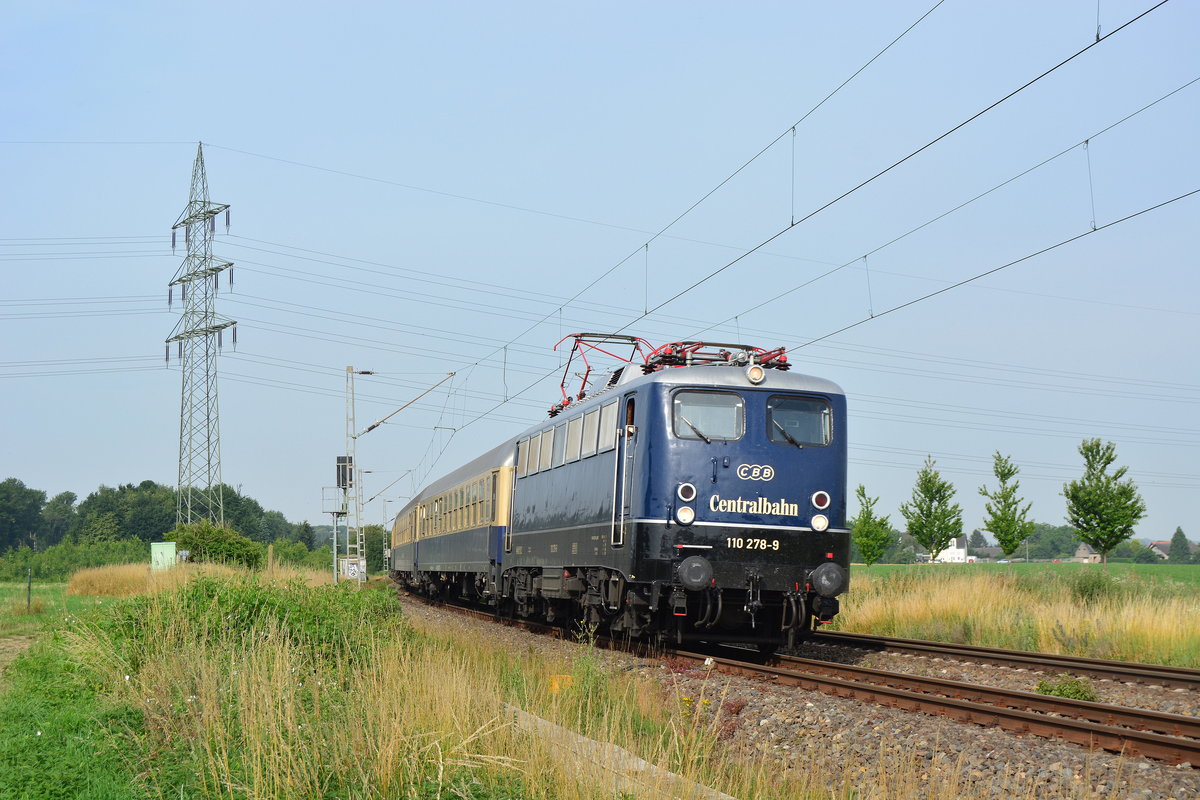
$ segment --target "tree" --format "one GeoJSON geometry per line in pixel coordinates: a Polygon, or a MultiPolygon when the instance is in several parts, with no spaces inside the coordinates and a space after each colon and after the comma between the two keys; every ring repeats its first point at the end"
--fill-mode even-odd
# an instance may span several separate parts
{"type": "Polygon", "coordinates": [[[1078,548],[1078,540],[1074,529],[1067,525],[1055,526],[1044,523],[1035,523],[1033,533],[1026,539],[1024,549],[1031,560],[1044,560],[1070,558],[1078,548]]]}
{"type": "Polygon", "coordinates": [[[67,532],[74,524],[76,515],[75,503],[77,498],[75,493],[68,491],[59,494],[47,501],[41,512],[43,536],[44,542],[49,546],[55,545],[63,540],[67,532]]]}
{"type": "Polygon", "coordinates": [[[970,535],[968,545],[971,550],[987,547],[989,546],[986,537],[981,530],[975,528],[970,535]]]}
{"type": "Polygon", "coordinates": [[[314,549],[315,539],[315,533],[313,528],[305,519],[296,529],[294,540],[304,545],[306,549],[310,551],[314,549]]]}
{"type": "Polygon", "coordinates": [[[25,544],[36,542],[37,534],[41,524],[41,513],[46,497],[45,492],[28,488],[17,478],[9,478],[0,483],[0,552],[25,544]]]}
{"type": "Polygon", "coordinates": [[[1181,527],[1178,526],[1171,540],[1168,555],[1168,559],[1169,563],[1189,563],[1191,560],[1191,552],[1189,543],[1181,527]]]}
{"type": "Polygon", "coordinates": [[[1033,533],[1034,521],[1026,519],[1032,503],[1022,504],[1022,497],[1018,494],[1019,481],[1014,480],[1020,469],[1006,456],[1002,456],[998,451],[993,454],[993,471],[1000,484],[994,491],[989,491],[986,486],[980,486],[979,493],[986,498],[984,527],[993,534],[1007,558],[1033,533]]]}
{"type": "Polygon", "coordinates": [[[930,560],[934,561],[953,539],[962,533],[962,513],[959,505],[951,502],[955,492],[951,482],[942,479],[935,467],[936,462],[928,455],[925,463],[918,473],[911,500],[900,507],[900,512],[907,522],[908,531],[917,542],[928,551],[930,560]]]}
{"type": "Polygon", "coordinates": [[[876,516],[873,509],[879,498],[871,498],[867,496],[864,485],[860,484],[855,491],[859,506],[858,515],[850,521],[852,540],[858,550],[860,558],[869,566],[878,561],[895,540],[888,518],[876,516]]]}
{"type": "Polygon", "coordinates": [[[363,529],[366,552],[367,568],[368,574],[377,574],[382,572],[384,568],[384,557],[383,548],[390,545],[390,541],[385,545],[385,541],[388,541],[383,527],[379,525],[366,525],[363,529]]]}
{"type": "Polygon", "coordinates": [[[110,511],[94,513],[88,514],[83,523],[79,535],[79,540],[83,542],[92,543],[114,541],[123,538],[120,524],[116,514],[110,511]]]}
{"type": "Polygon", "coordinates": [[[1067,520],[1076,532],[1076,536],[1102,555],[1102,559],[1107,566],[1108,554],[1117,544],[1131,537],[1138,521],[1145,515],[1146,507],[1132,479],[1124,478],[1128,468],[1121,466],[1110,473],[1109,469],[1116,459],[1115,446],[1112,442],[1102,443],[1099,438],[1083,440],[1078,450],[1084,459],[1084,473],[1081,479],[1064,484],[1063,493],[1067,503],[1067,520]]]}
{"type": "Polygon", "coordinates": [[[161,540],[175,527],[177,496],[173,488],[149,480],[145,480],[136,485],[130,483],[114,488],[102,485],[80,502],[70,532],[78,537],[95,539],[94,532],[86,530],[90,520],[94,520],[109,514],[115,523],[115,530],[104,538],[135,538],[145,541],[161,540]]]}

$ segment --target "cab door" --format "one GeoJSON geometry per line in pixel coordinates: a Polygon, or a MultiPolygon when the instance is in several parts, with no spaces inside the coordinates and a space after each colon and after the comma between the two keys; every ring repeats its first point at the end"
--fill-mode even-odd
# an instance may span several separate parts
{"type": "Polygon", "coordinates": [[[624,397],[618,417],[620,424],[616,431],[616,451],[614,465],[614,513],[610,544],[614,547],[623,546],[626,538],[626,532],[632,516],[634,477],[637,473],[638,430],[635,424],[635,393],[630,393],[624,397]]]}

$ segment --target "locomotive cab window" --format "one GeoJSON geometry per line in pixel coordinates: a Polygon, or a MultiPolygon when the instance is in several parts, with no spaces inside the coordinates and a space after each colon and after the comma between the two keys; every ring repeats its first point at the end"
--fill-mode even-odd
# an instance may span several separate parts
{"type": "Polygon", "coordinates": [[[769,398],[767,402],[767,431],[770,442],[792,446],[813,446],[824,447],[832,441],[832,421],[830,405],[821,398],[777,395],[769,398]]]}
{"type": "Polygon", "coordinates": [[[745,421],[744,399],[736,393],[722,392],[680,391],[673,398],[673,429],[677,438],[711,441],[728,441],[740,439],[744,435],[745,421]]]}

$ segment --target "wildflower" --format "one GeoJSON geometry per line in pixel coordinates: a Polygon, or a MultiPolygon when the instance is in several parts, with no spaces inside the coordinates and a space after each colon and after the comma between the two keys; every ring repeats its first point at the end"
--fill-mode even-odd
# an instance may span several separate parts
{"type": "Polygon", "coordinates": [[[42,735],[42,731],[39,730],[36,732],[36,736],[40,737],[42,735]]]}
{"type": "Polygon", "coordinates": [[[125,682],[129,682],[130,680],[130,675],[126,674],[124,677],[125,682]]]}

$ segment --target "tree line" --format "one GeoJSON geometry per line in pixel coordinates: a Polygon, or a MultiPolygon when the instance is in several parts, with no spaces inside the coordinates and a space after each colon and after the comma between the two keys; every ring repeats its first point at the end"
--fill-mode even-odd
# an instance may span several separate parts
{"type": "MultiPolygon", "coordinates": [[[[10,477],[0,483],[0,553],[24,546],[36,551],[67,541],[88,543],[134,539],[146,542],[159,540],[176,526],[177,493],[173,488],[149,480],[112,487],[101,486],[77,504],[77,494],[67,491],[47,499],[46,492],[28,487],[19,479],[10,477]]],[[[306,522],[290,523],[281,512],[266,509],[256,500],[227,485],[220,485],[227,526],[252,541],[266,543],[282,540],[300,542],[309,550],[318,545],[316,529],[306,522]]]]}
{"type": "MultiPolygon", "coordinates": [[[[986,499],[983,529],[992,534],[1007,559],[1025,543],[1030,558],[1070,557],[1080,541],[1086,543],[1107,563],[1109,555],[1153,563],[1161,559],[1149,549],[1131,540],[1136,525],[1144,516],[1147,508],[1125,466],[1116,467],[1115,444],[1087,438],[1077,449],[1083,459],[1083,476],[1063,485],[1067,526],[1053,526],[1037,523],[1028,517],[1032,505],[1022,499],[1017,478],[1020,470],[1009,457],[997,452],[993,455],[993,472],[998,484],[978,488],[986,499]]],[[[911,498],[899,507],[910,538],[934,559],[963,533],[961,506],[952,501],[957,490],[937,470],[935,460],[928,456],[917,475],[911,498]]],[[[883,559],[905,561],[904,537],[893,529],[889,518],[874,511],[878,498],[871,498],[862,484],[855,489],[860,511],[850,522],[855,557],[869,565],[883,559]]],[[[1174,563],[1200,563],[1200,549],[1194,555],[1182,529],[1178,527],[1171,541],[1169,560],[1174,563]]],[[[968,545],[979,548],[987,542],[977,529],[968,545]]]]}

